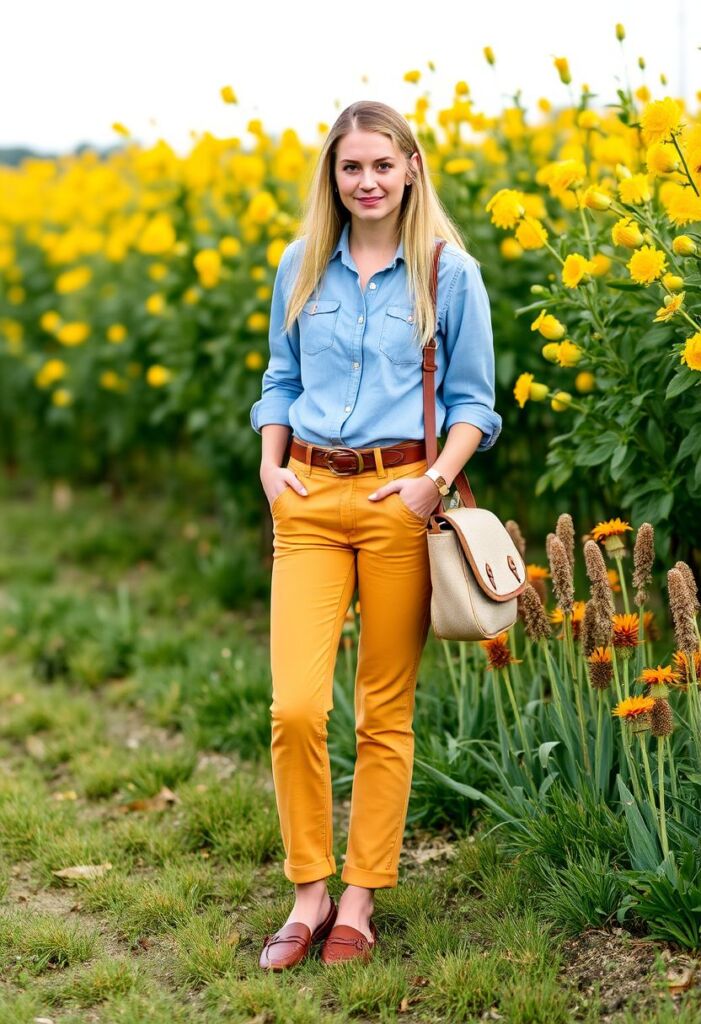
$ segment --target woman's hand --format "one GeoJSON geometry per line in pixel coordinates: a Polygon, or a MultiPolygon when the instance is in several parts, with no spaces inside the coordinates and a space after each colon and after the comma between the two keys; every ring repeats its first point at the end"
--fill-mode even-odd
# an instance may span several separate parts
{"type": "Polygon", "coordinates": [[[273,464],[261,464],[260,471],[260,477],[262,485],[270,506],[278,495],[289,485],[300,494],[306,496],[308,491],[291,469],[273,464]]]}
{"type": "Polygon", "coordinates": [[[416,478],[404,478],[393,481],[379,488],[367,497],[374,501],[380,500],[392,493],[396,492],[401,494],[401,500],[413,511],[418,515],[427,519],[437,505],[440,495],[437,487],[430,477],[423,476],[416,478]]]}

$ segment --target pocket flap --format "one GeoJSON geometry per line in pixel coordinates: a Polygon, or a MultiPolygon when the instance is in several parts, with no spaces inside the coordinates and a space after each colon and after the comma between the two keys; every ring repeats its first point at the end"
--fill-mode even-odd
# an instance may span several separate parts
{"type": "Polygon", "coordinates": [[[413,307],[409,306],[395,305],[389,305],[386,311],[388,315],[402,320],[412,325],[414,321],[414,312],[413,307]]]}
{"type": "Polygon", "coordinates": [[[312,315],[319,313],[333,312],[339,308],[340,304],[340,299],[321,299],[319,300],[311,300],[306,303],[303,308],[305,313],[312,315]]]}

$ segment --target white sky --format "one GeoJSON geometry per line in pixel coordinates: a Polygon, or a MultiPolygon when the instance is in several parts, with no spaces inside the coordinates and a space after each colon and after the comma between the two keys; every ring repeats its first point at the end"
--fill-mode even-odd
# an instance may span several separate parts
{"type": "Polygon", "coordinates": [[[335,4],[332,0],[240,1],[206,0],[125,0],[110,4],[96,0],[27,0],[5,5],[0,53],[0,146],[28,145],[42,152],[69,149],[80,142],[106,146],[119,140],[110,125],[121,120],[144,145],[163,137],[181,154],[190,147],[190,131],[241,136],[250,145],[245,126],[251,117],[260,117],[268,132],[294,126],[305,141],[315,140],[317,121],[331,124],[342,108],[357,98],[381,99],[407,114],[419,93],[429,87],[433,107],[449,104],[455,80],[467,80],[477,108],[494,114],[518,88],[529,107],[543,94],[555,103],[569,99],[552,65],[553,56],[568,56],[576,91],[586,81],[605,104],[616,101],[615,89],[628,76],[635,87],[643,80],[636,61],[641,54],[647,63],[646,82],[654,95],[685,96],[695,110],[694,92],[701,87],[701,4],[696,0],[595,0],[583,5],[550,0],[400,0],[396,2],[335,4]],[[239,98],[238,107],[222,103],[218,89],[230,83],[239,98]],[[424,73],[418,87],[401,81],[404,70],[418,68],[424,73]],[[492,45],[498,60],[495,70],[481,56],[484,45],[492,45]],[[613,27],[622,21],[627,34],[622,55],[613,27]],[[668,77],[666,90],[659,85],[660,71],[668,77]],[[437,65],[434,75],[425,66],[429,59],[437,65]]]}

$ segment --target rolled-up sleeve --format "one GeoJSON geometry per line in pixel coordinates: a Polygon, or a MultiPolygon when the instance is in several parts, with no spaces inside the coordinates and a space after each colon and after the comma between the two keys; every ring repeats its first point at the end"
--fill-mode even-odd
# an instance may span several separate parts
{"type": "Polygon", "coordinates": [[[495,363],[489,298],[476,260],[468,253],[458,268],[451,283],[445,311],[445,342],[447,366],[439,393],[446,408],[446,415],[443,429],[446,433],[455,422],[467,422],[479,428],[484,433],[477,450],[487,450],[493,446],[502,430],[502,417],[494,411],[495,396],[494,383],[495,363]]]}
{"type": "Polygon", "coordinates": [[[291,242],[284,251],[276,272],[270,306],[269,343],[270,355],[268,365],[262,376],[261,398],[254,403],[250,410],[250,422],[253,430],[260,434],[262,426],[271,423],[289,425],[289,408],[302,391],[299,350],[299,328],[296,322],[288,333],[284,328],[286,302],[292,282],[292,266],[298,242],[291,242]]]}

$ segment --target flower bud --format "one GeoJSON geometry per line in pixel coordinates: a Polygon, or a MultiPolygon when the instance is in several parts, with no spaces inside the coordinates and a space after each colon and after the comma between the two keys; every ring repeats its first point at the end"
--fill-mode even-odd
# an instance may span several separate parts
{"type": "Polygon", "coordinates": [[[549,390],[548,386],[544,384],[534,382],[530,385],[529,398],[533,401],[544,401],[547,397],[549,390]]]}
{"type": "Polygon", "coordinates": [[[560,412],[565,411],[572,401],[572,396],[568,392],[562,391],[558,391],[553,397],[551,401],[551,407],[553,411],[560,412]]]}
{"type": "Polygon", "coordinates": [[[683,256],[689,256],[695,254],[698,248],[692,238],[687,235],[677,235],[672,242],[672,248],[675,254],[683,256]]]}
{"type": "Polygon", "coordinates": [[[666,273],[661,280],[663,285],[673,292],[679,292],[684,286],[684,279],[677,275],[670,273],[666,273]]]}
{"type": "Polygon", "coordinates": [[[558,342],[549,342],[542,347],[541,354],[546,360],[553,363],[557,363],[560,346],[558,342]]]}

